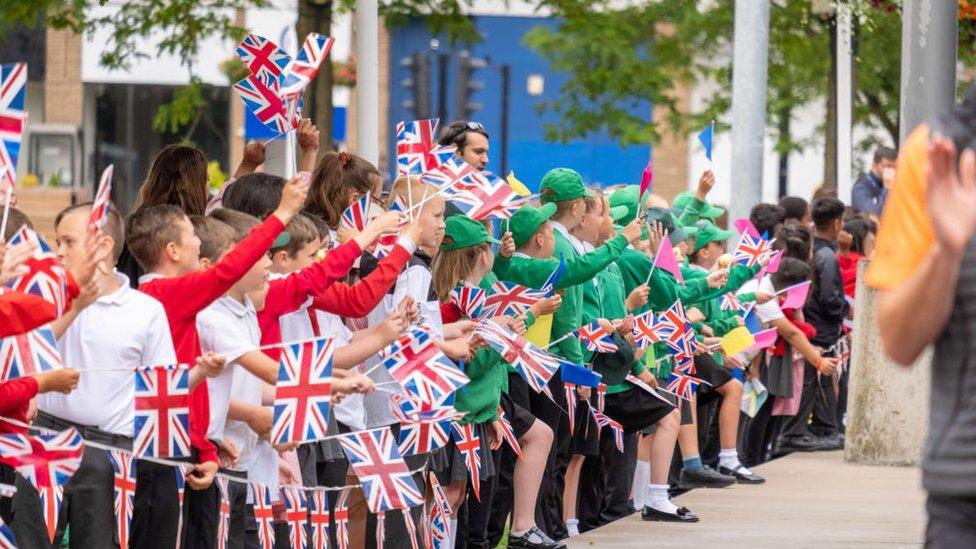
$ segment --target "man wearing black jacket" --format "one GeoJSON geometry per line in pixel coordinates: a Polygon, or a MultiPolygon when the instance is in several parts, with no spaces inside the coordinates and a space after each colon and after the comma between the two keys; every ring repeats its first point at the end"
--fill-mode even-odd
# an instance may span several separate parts
{"type": "MultiPolygon", "coordinates": [[[[843,320],[847,316],[849,306],[846,300],[837,255],[836,240],[843,227],[844,204],[835,198],[825,197],[814,201],[810,207],[815,227],[813,266],[813,280],[808,300],[804,308],[804,319],[816,328],[817,334],[810,340],[812,344],[825,350],[824,356],[838,356],[831,350],[842,337],[843,320]]],[[[786,421],[780,446],[784,449],[807,450],[835,449],[843,447],[843,438],[840,433],[837,412],[837,403],[832,376],[819,375],[813,365],[807,362],[805,366],[803,385],[798,413],[786,421]],[[813,413],[812,424],[808,421],[813,413]]]]}

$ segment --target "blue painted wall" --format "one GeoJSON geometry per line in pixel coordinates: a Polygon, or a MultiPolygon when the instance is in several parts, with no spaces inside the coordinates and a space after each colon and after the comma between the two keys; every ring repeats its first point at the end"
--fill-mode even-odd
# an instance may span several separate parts
{"type": "MultiPolygon", "coordinates": [[[[484,124],[491,138],[489,171],[501,171],[501,80],[499,67],[503,64],[511,65],[508,165],[529,188],[537,190],[539,180],[549,169],[562,166],[574,168],[581,173],[586,181],[593,184],[637,183],[650,155],[650,146],[620,147],[602,133],[565,144],[545,142],[544,137],[544,123],[556,119],[552,113],[539,114],[535,107],[546,97],[556,94],[565,78],[564,74],[553,72],[548,64],[522,42],[523,36],[532,28],[539,25],[554,27],[557,22],[552,19],[521,17],[481,16],[473,18],[484,39],[471,48],[474,57],[489,58],[489,66],[475,72],[474,80],[483,82],[484,88],[475,92],[472,99],[483,106],[472,118],[484,124]],[[545,80],[544,96],[530,96],[525,87],[530,74],[542,74],[545,80]]],[[[430,51],[431,35],[419,18],[393,30],[391,35],[390,122],[391,130],[397,121],[414,119],[412,113],[402,106],[412,93],[400,83],[410,74],[399,62],[417,51],[431,52],[432,95],[431,104],[434,118],[438,113],[437,53],[451,53],[447,85],[447,116],[442,125],[458,118],[454,111],[454,79],[458,48],[448,45],[442,38],[437,52],[430,51]]],[[[395,174],[395,134],[390,144],[388,171],[395,174]]],[[[649,117],[650,103],[635,106],[635,110],[649,117]]]]}

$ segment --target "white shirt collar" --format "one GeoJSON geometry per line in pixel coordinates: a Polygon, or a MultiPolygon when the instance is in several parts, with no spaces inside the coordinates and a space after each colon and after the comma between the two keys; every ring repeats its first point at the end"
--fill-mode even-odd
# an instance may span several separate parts
{"type": "Polygon", "coordinates": [[[250,314],[256,314],[255,308],[249,297],[245,296],[243,304],[230,296],[224,295],[214,303],[224,308],[233,314],[242,318],[250,314]]]}
{"type": "Polygon", "coordinates": [[[96,301],[100,303],[115,305],[124,305],[128,300],[132,290],[130,286],[130,279],[124,274],[114,270],[113,273],[117,282],[121,285],[117,290],[110,294],[100,296],[96,301]]]}
{"type": "Polygon", "coordinates": [[[139,285],[141,285],[160,278],[164,278],[165,277],[161,274],[153,272],[149,272],[151,273],[146,273],[139,277],[138,281],[139,285]]]}

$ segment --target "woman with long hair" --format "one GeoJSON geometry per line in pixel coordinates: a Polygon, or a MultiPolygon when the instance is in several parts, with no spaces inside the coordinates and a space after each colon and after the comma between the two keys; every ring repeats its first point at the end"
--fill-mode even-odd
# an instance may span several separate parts
{"type": "Polygon", "coordinates": [[[382,180],[376,167],[361,157],[345,152],[328,152],[319,161],[312,175],[306,207],[306,211],[322,218],[332,230],[337,230],[341,216],[345,209],[364,194],[369,193],[378,201],[382,192],[382,180]]]}

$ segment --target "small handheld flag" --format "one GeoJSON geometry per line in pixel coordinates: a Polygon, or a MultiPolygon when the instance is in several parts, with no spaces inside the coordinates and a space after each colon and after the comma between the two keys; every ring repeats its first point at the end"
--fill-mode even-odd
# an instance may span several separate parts
{"type": "Polygon", "coordinates": [[[517,178],[514,171],[511,171],[506,178],[507,182],[511,186],[512,190],[520,196],[525,197],[529,196],[533,193],[517,178]]]}
{"type": "Polygon", "coordinates": [[[110,205],[111,207],[111,196],[112,180],[114,169],[114,165],[109,165],[102,173],[99,185],[92,207],[91,213],[89,219],[89,232],[94,234],[98,231],[103,229],[108,220],[110,205]]]}
{"type": "Polygon", "coordinates": [[[653,181],[653,170],[652,163],[650,160],[643,170],[640,185],[638,204],[638,209],[642,203],[645,193],[649,192],[653,189],[652,185],[653,181]]]}
{"type": "Polygon", "coordinates": [[[698,134],[698,138],[704,148],[707,160],[711,163],[712,159],[713,138],[714,126],[714,121],[698,134]]]}
{"type": "Polygon", "coordinates": [[[679,283],[684,284],[683,276],[681,272],[680,265],[675,255],[669,236],[665,235],[660,244],[651,269],[645,282],[645,286],[650,283],[651,277],[655,268],[660,268],[670,273],[677,279],[679,283]]]}

